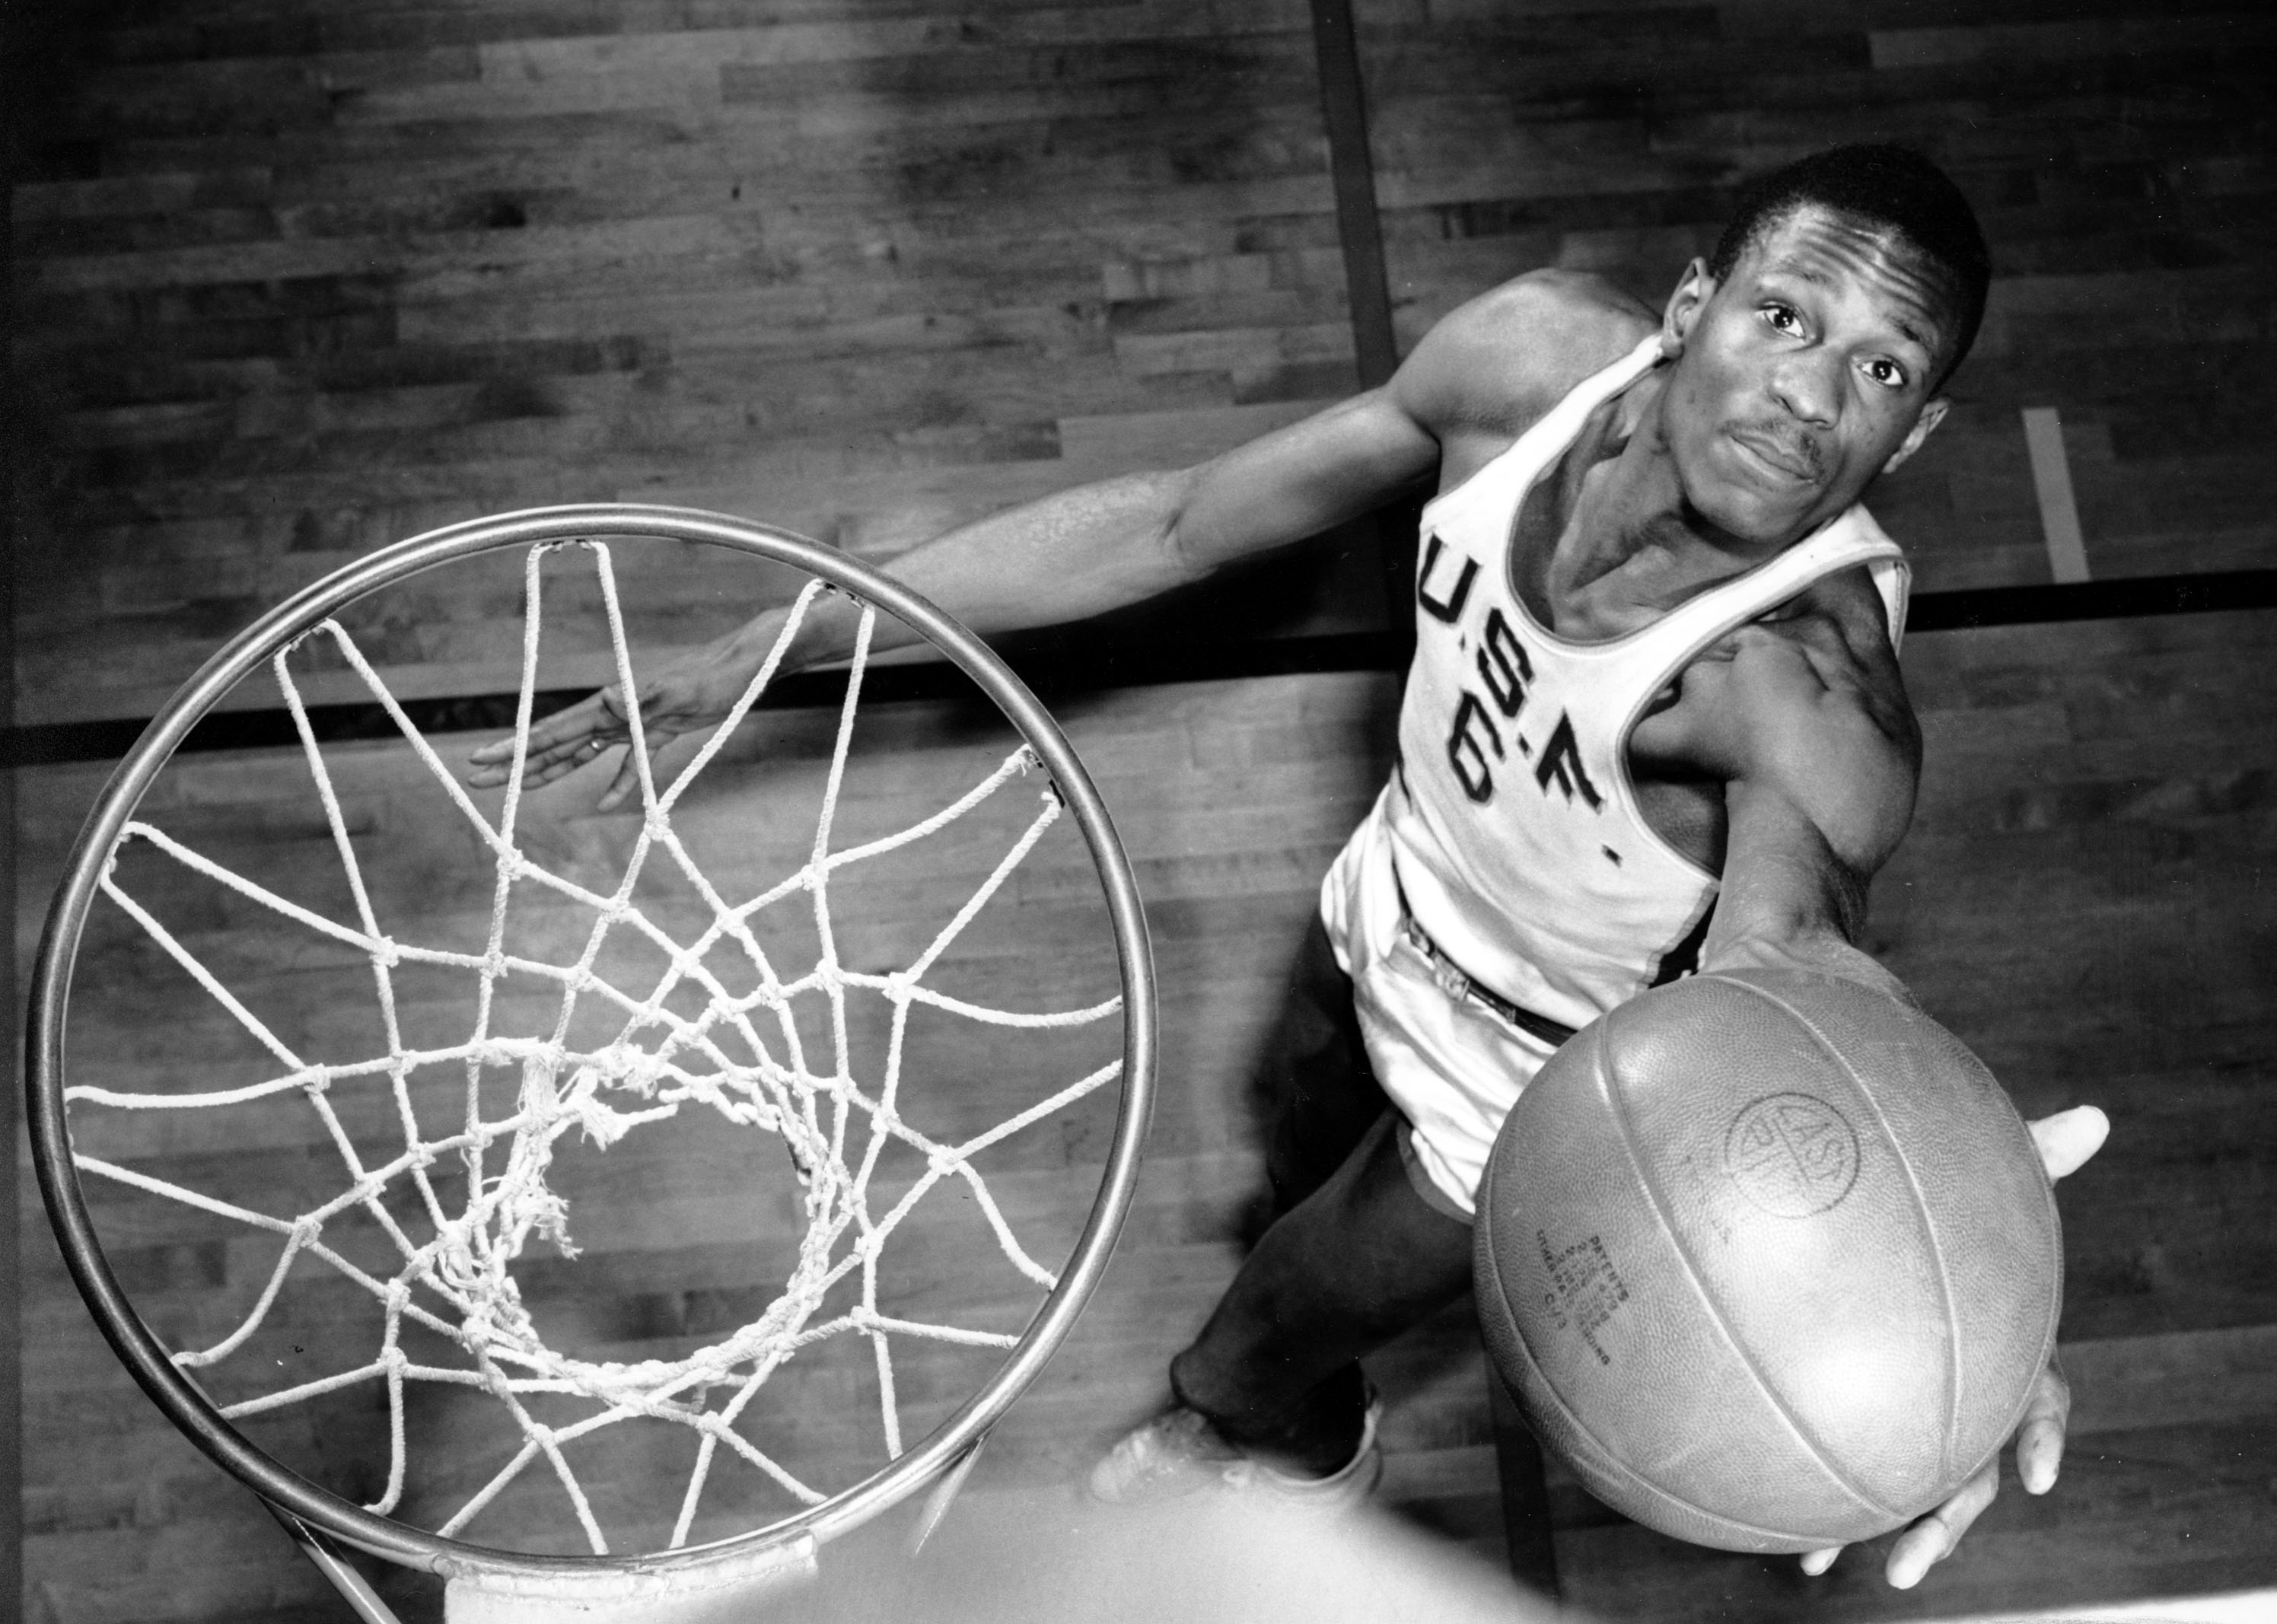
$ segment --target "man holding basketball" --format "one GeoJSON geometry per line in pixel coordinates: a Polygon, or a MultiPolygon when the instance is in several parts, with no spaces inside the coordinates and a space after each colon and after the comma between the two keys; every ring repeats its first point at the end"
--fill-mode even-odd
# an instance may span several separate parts
{"type": "MultiPolygon", "coordinates": [[[[1548,271],[1521,277],[1457,309],[1427,334],[1390,383],[1195,468],[1083,486],[951,532],[897,559],[890,572],[984,635],[1083,619],[1190,583],[1231,561],[1314,535],[1430,480],[1416,585],[1418,637],[1392,780],[1329,873],[1269,1071],[1284,1103],[1268,1162],[1280,1214],[1170,1377],[1176,1402],[1116,1446],[1092,1480],[1103,1498],[1146,1498],[1229,1479],[1329,1503],[1364,1495],[1377,1472],[1373,1405],[1357,1359],[1469,1288],[1473,1198],[1497,1129],[1527,1080],[1572,1032],[1647,987],[1701,967],[1808,966],[1903,991],[1854,946],[1867,881],[1897,846],[1912,812],[1920,743],[1896,660],[1908,576],[1900,553],[1858,503],[1871,480],[1912,456],[1946,410],[1938,391],[1969,347],[1984,308],[1990,262],[1968,203],[1925,160],[1892,148],[1826,152],[1752,184],[1712,258],[1691,264],[1660,316],[1596,278],[1548,271]]],[[[774,610],[647,682],[642,713],[650,745],[718,721],[757,668],[783,621],[774,610]]],[[[619,697],[607,690],[532,730],[529,777],[547,782],[628,738],[619,697]]],[[[1888,1579],[1909,1586],[1946,1553],[1997,1491],[1997,1464],[1894,1543],[1888,1579]]],[[[2055,1480],[2069,1396],[2051,1366],[2017,1436],[2019,1475],[2036,1494],[2055,1480]]],[[[2090,1109],[2034,1125],[2051,1175],[2069,1173],[2098,1147],[2106,1125],[2090,1109]]],[[[837,599],[808,617],[793,660],[810,665],[849,652],[854,613],[837,599]]],[[[478,751],[476,782],[503,782],[511,748],[478,751]]],[[[628,762],[603,804],[637,789],[628,762]]]]}

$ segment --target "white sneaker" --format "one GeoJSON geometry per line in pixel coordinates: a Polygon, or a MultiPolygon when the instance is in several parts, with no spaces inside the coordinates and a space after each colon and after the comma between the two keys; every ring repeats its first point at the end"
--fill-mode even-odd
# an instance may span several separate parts
{"type": "Polygon", "coordinates": [[[1168,1500],[1206,1490],[1254,1491],[1326,1512],[1342,1511],[1364,1502],[1381,1479],[1383,1458],[1376,1439],[1382,1403],[1371,1391],[1360,1438],[1352,1460],[1330,1475],[1309,1478],[1252,1457],[1225,1437],[1200,1413],[1177,1403],[1123,1437],[1093,1468],[1087,1485],[1093,1497],[1109,1505],[1140,1505],[1168,1500]]]}

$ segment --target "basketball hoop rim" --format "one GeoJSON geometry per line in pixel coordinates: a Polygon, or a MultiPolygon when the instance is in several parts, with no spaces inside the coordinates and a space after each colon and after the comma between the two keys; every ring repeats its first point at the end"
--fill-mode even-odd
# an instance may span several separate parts
{"type": "Polygon", "coordinates": [[[1154,1102],[1157,1013],[1150,945],[1133,874],[1099,793],[1056,723],[1017,675],[979,639],[924,598],[867,565],[792,530],[700,509],[602,502],[515,511],[440,528],[380,549],[304,589],[232,637],[162,707],[112,774],[79,833],[49,913],[33,968],[26,1037],[28,1125],[34,1168],[68,1269],[107,1340],[151,1399],[203,1452],[269,1500],[347,1544],[404,1566],[441,1574],[543,1578],[587,1572],[658,1574],[712,1567],[803,1540],[825,1544],[928,1486],[973,1449],[1055,1353],[1100,1281],[1131,1202],[1154,1102]],[[103,866],[140,801],[198,721],[277,651],[369,593],[444,564],[508,548],[621,537],[702,542],[799,568],[916,629],[977,683],[1035,751],[1078,821],[1102,882],[1118,955],[1124,1021],[1123,1070],[1117,1119],[1099,1196],[1061,1277],[997,1372],[956,1414],[887,1466],[824,1503],[727,1540],[628,1556],[545,1556],[506,1552],[435,1535],[372,1513],[279,1465],[245,1439],[181,1369],[134,1310],[101,1249],[72,1158],[64,1092],[65,1026],[72,968],[103,866]]]}

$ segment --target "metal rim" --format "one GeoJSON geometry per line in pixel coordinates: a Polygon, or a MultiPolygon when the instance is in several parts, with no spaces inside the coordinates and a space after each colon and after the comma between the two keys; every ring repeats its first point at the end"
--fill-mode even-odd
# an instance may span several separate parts
{"type": "Polygon", "coordinates": [[[867,566],[792,531],[702,510],[629,504],[591,504],[519,511],[439,529],[386,547],[305,589],[231,639],[161,709],[112,775],[82,827],[48,915],[32,978],[27,1036],[28,1123],[34,1166],[69,1270],[108,1341],[150,1398],[207,1455],[272,1502],[355,1546],[405,1566],[433,1571],[544,1576],[581,1571],[668,1572],[805,1537],[826,1543],[921,1490],[963,1458],[1042,1369],[1100,1281],[1132,1197],[1154,1099],[1156,1010],[1150,946],[1131,870],[1096,789],[1052,717],[993,650],[923,598],[867,566]],[[1035,750],[1076,817],[1102,882],[1118,954],[1124,1013],[1123,1075],[1116,1130],[1099,1195],[1060,1279],[1000,1369],[963,1407],[896,1460],[822,1504],[727,1540],[633,1556],[547,1556],[506,1552],[451,1539],[377,1516],[285,1468],[246,1440],[179,1369],[134,1310],[103,1254],[72,1161],[64,1097],[65,1029],[72,971],[103,866],[139,802],[197,721],[281,645],[371,591],[448,562],[511,547],[615,537],[700,541],[797,567],[884,610],[920,633],[970,675],[1035,750]]]}

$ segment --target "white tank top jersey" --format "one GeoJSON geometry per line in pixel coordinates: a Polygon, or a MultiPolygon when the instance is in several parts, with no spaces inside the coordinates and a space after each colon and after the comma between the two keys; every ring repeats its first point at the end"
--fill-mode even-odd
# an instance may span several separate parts
{"type": "Polygon", "coordinates": [[[1477,985],[1526,1010],[1574,1028],[1697,962],[1718,878],[1678,853],[1646,824],[1626,766],[1629,734],[1648,705],[1703,648],[1832,573],[1867,564],[1886,606],[1893,646],[1902,634],[1910,572],[1899,548],[1858,505],[1772,560],[1687,602],[1649,627],[1604,642],[1574,643],[1542,629],[1526,608],[1512,576],[1512,534],[1529,492],[1559,464],[1593,413],[1659,363],[1657,335],[1578,386],[1498,457],[1424,509],[1416,583],[1418,645],[1402,708],[1398,770],[1336,867],[1344,872],[1385,863],[1415,925],[1477,985]]]}

